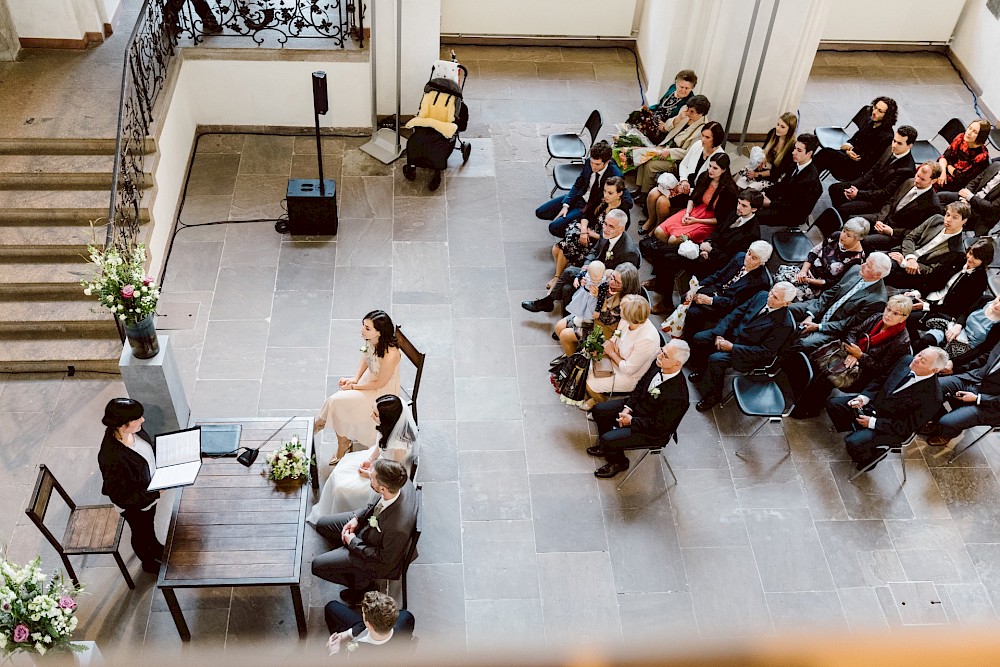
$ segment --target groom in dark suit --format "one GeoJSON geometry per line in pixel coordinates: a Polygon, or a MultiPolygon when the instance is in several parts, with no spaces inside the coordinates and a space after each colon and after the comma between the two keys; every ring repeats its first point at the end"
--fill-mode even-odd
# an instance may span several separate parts
{"type": "Polygon", "coordinates": [[[869,470],[875,467],[888,451],[903,442],[932,418],[942,403],[942,393],[937,375],[948,363],[948,356],[942,349],[929,346],[913,357],[906,355],[894,366],[881,386],[873,382],[854,398],[843,394],[828,399],[827,412],[836,430],[841,432],[852,431],[844,438],[847,450],[859,471],[869,470]]]}
{"type": "Polygon", "coordinates": [[[339,546],[314,558],[311,571],[316,576],[347,587],[340,597],[350,604],[357,604],[376,579],[393,578],[401,566],[417,517],[417,505],[416,490],[410,481],[405,467],[400,463],[387,459],[377,459],[370,474],[370,486],[380,497],[363,509],[323,517],[316,524],[316,531],[332,542],[340,542],[339,546]]]}
{"type": "Polygon", "coordinates": [[[675,432],[689,406],[687,383],[680,371],[690,356],[690,347],[683,340],[673,340],[661,349],[653,364],[640,380],[627,399],[614,399],[597,404],[592,413],[600,435],[598,444],[587,449],[589,455],[605,457],[608,463],[594,471],[597,478],[611,478],[629,468],[629,461],[625,453],[627,447],[664,444],[675,432]]]}

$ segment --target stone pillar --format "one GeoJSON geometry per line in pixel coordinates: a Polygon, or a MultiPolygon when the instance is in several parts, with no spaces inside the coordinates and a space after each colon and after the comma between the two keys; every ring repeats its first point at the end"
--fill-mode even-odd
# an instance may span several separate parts
{"type": "Polygon", "coordinates": [[[7,4],[7,0],[0,0],[0,61],[16,61],[19,51],[19,38],[11,15],[7,4]]]}
{"type": "Polygon", "coordinates": [[[120,360],[120,371],[129,397],[143,404],[145,411],[144,417],[146,421],[144,427],[151,436],[187,428],[191,410],[187,402],[180,374],[170,343],[170,336],[159,335],[160,353],[150,359],[137,359],[132,355],[130,347],[126,342],[120,360]]]}
{"type": "MultiPolygon", "coordinates": [[[[433,62],[439,58],[441,0],[403,0],[402,5],[402,42],[401,115],[411,115],[417,113],[424,86],[428,80],[433,62]]],[[[376,17],[377,24],[371,27],[376,31],[378,90],[378,114],[383,115],[395,114],[396,68],[396,33],[395,18],[396,0],[377,0],[376,17]]],[[[370,11],[366,16],[366,24],[371,16],[370,11]]]]}

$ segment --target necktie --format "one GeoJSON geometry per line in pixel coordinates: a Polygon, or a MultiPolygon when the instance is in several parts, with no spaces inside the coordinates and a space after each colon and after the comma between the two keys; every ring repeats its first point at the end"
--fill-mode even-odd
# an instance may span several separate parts
{"type": "Polygon", "coordinates": [[[380,499],[377,503],[372,514],[376,517],[378,517],[384,509],[384,499],[380,499]]]}
{"type": "Polygon", "coordinates": [[[916,187],[913,187],[900,200],[894,210],[898,211],[907,205],[915,199],[919,194],[916,187]]]}
{"type": "Polygon", "coordinates": [[[821,318],[819,323],[822,324],[826,323],[831,320],[839,308],[843,306],[853,295],[865,286],[865,282],[863,280],[859,279],[852,288],[832,305],[821,318]]]}
{"type": "Polygon", "coordinates": [[[900,391],[906,384],[916,377],[913,372],[909,372],[902,380],[897,386],[893,393],[900,391]]]}
{"type": "Polygon", "coordinates": [[[593,172],[591,178],[590,186],[588,190],[584,195],[584,200],[589,203],[594,197],[598,196],[597,189],[599,185],[599,176],[598,172],[593,172]]]}

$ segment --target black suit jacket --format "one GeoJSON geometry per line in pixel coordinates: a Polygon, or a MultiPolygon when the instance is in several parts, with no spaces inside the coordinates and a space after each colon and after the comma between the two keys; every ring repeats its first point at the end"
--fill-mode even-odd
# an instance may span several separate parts
{"type": "Polygon", "coordinates": [[[794,175],[795,165],[790,166],[789,171],[783,172],[779,180],[767,190],[767,195],[771,202],[767,209],[768,217],[780,217],[782,224],[790,226],[797,226],[806,221],[823,191],[818,172],[814,164],[810,162],[809,166],[794,175]]]}
{"type": "Polygon", "coordinates": [[[417,516],[416,490],[411,481],[407,481],[400,491],[400,495],[394,503],[382,511],[378,518],[378,528],[369,525],[369,519],[373,517],[378,498],[366,507],[355,512],[358,519],[358,527],[352,540],[346,547],[350,553],[350,564],[376,578],[394,578],[402,566],[406,548],[415,525],[417,516]]]}
{"type": "MultiPolygon", "coordinates": [[[[988,277],[986,267],[981,265],[970,273],[959,278],[940,302],[932,303],[928,318],[939,314],[952,319],[964,318],[971,312],[976,304],[981,300],[986,289],[988,277]]],[[[936,272],[928,277],[925,289],[930,293],[943,289],[954,274],[960,271],[962,267],[949,273],[943,272],[936,272]]]]}
{"type": "Polygon", "coordinates": [[[934,416],[941,406],[943,399],[937,375],[914,384],[901,391],[894,391],[910,371],[908,366],[914,357],[906,355],[894,366],[883,382],[877,380],[871,383],[860,393],[872,399],[868,405],[873,409],[876,418],[875,433],[891,441],[902,442],[934,416]]]}
{"type": "Polygon", "coordinates": [[[638,269],[642,260],[638,249],[631,237],[624,231],[613,249],[610,259],[607,255],[610,244],[609,240],[603,237],[595,245],[586,259],[586,264],[596,259],[604,263],[607,268],[613,269],[625,263],[632,263],[638,269]]]}
{"type": "MultiPolygon", "coordinates": [[[[582,210],[587,204],[583,198],[588,189],[593,172],[589,160],[586,160],[580,175],[569,192],[566,200],[570,208],[578,208],[582,210]]],[[[623,173],[612,159],[599,180],[599,184],[591,194],[591,200],[596,195],[599,201],[603,193],[603,189],[607,179],[613,176],[623,177],[623,173]]],[[[622,195],[622,209],[627,211],[633,206],[633,200],[627,187],[622,195]]]]}
{"type": "Polygon", "coordinates": [[[716,267],[720,267],[727,263],[734,255],[746,249],[752,241],[760,240],[760,230],[756,215],[739,227],[732,228],[739,216],[734,210],[729,216],[715,227],[706,240],[712,247],[706,262],[716,267]]]}
{"type": "Polygon", "coordinates": [[[880,221],[893,228],[892,237],[896,245],[900,243],[908,231],[915,228],[929,217],[940,212],[942,208],[937,194],[932,188],[923,193],[898,211],[895,210],[896,205],[909,191],[913,187],[914,179],[910,177],[900,186],[891,198],[883,207],[879,213],[861,216],[872,222],[880,221]]]}
{"type": "Polygon", "coordinates": [[[959,374],[955,378],[976,386],[975,392],[980,394],[979,410],[982,417],[991,425],[996,424],[1000,425],[1000,370],[990,373],[1000,357],[1000,344],[994,348],[983,364],[966,372],[959,374]]]}
{"type": "Polygon", "coordinates": [[[869,169],[883,154],[890,146],[894,132],[892,126],[882,121],[876,128],[870,117],[846,142],[852,145],[854,152],[858,154],[861,159],[858,165],[862,171],[869,169]]]}
{"type": "Polygon", "coordinates": [[[890,148],[886,150],[878,162],[858,178],[848,184],[857,188],[858,192],[856,199],[875,203],[881,206],[888,201],[904,182],[914,174],[916,168],[912,154],[908,152],[904,157],[892,160],[893,155],[890,148]]]}
{"type": "Polygon", "coordinates": [[[625,403],[632,411],[631,434],[650,444],[663,444],[675,433],[679,424],[690,405],[687,382],[682,372],[658,386],[659,394],[655,397],[647,391],[649,383],[661,371],[655,361],[639,381],[625,403]]]}
{"type": "Polygon", "coordinates": [[[731,354],[733,368],[740,372],[746,372],[771,362],[794,331],[794,321],[787,307],[781,308],[769,313],[757,316],[767,304],[768,292],[762,291],[744,302],[720,321],[711,332],[712,336],[721,336],[734,344],[731,354]]]}
{"type": "MultiPolygon", "coordinates": [[[[146,459],[129,447],[125,446],[114,437],[112,429],[107,429],[98,454],[98,463],[103,477],[102,494],[107,495],[115,505],[123,509],[143,509],[159,498],[159,491],[147,491],[152,475],[146,459]]],[[[155,451],[155,441],[145,430],[140,430],[137,435],[150,444],[155,451]]]]}
{"type": "Polygon", "coordinates": [[[746,252],[741,252],[734,256],[725,266],[701,281],[698,293],[713,297],[713,302],[709,308],[714,312],[727,312],[761,290],[768,290],[768,276],[764,266],[749,272],[729,287],[724,287],[743,267],[746,252]]]}
{"type": "MultiPolygon", "coordinates": [[[[975,225],[987,228],[987,231],[1000,220],[1000,184],[987,192],[985,197],[974,196],[969,202],[971,207],[975,225]]],[[[1000,163],[994,161],[981,173],[966,186],[975,196],[1000,170],[1000,163]]]]}

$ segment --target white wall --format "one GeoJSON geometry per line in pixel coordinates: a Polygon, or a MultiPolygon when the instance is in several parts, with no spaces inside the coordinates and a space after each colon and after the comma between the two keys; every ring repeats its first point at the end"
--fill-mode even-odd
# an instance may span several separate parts
{"type": "MultiPolygon", "coordinates": [[[[838,0],[829,13],[822,35],[822,41],[849,42],[902,43],[929,43],[947,44],[950,39],[966,0],[879,0],[875,4],[870,0],[838,0]]],[[[985,10],[985,0],[976,0],[971,4],[979,4],[985,10]]]]}
{"type": "MultiPolygon", "coordinates": [[[[402,4],[402,22],[401,111],[403,115],[416,113],[432,65],[440,56],[440,28],[441,0],[405,0],[402,4]]],[[[376,62],[378,77],[378,105],[380,114],[395,114],[396,77],[395,73],[396,63],[395,47],[396,41],[395,2],[380,2],[376,10],[375,24],[376,62]]],[[[367,13],[365,22],[370,21],[371,14],[367,13]]]]}
{"type": "Polygon", "coordinates": [[[982,92],[980,96],[980,103],[989,108],[995,119],[1000,113],[1000,69],[997,65],[1000,61],[1000,23],[990,12],[983,1],[974,0],[968,3],[958,23],[951,47],[953,55],[962,65],[982,92]]]}
{"type": "Polygon", "coordinates": [[[104,22],[94,0],[8,0],[8,6],[20,38],[81,39],[86,32],[102,32],[104,22]]]}
{"type": "MultiPolygon", "coordinates": [[[[522,0],[441,0],[441,32],[447,34],[480,35],[528,35],[574,37],[628,37],[631,32],[637,0],[522,0]]],[[[645,4],[675,4],[674,0],[651,0],[645,4]]]]}

